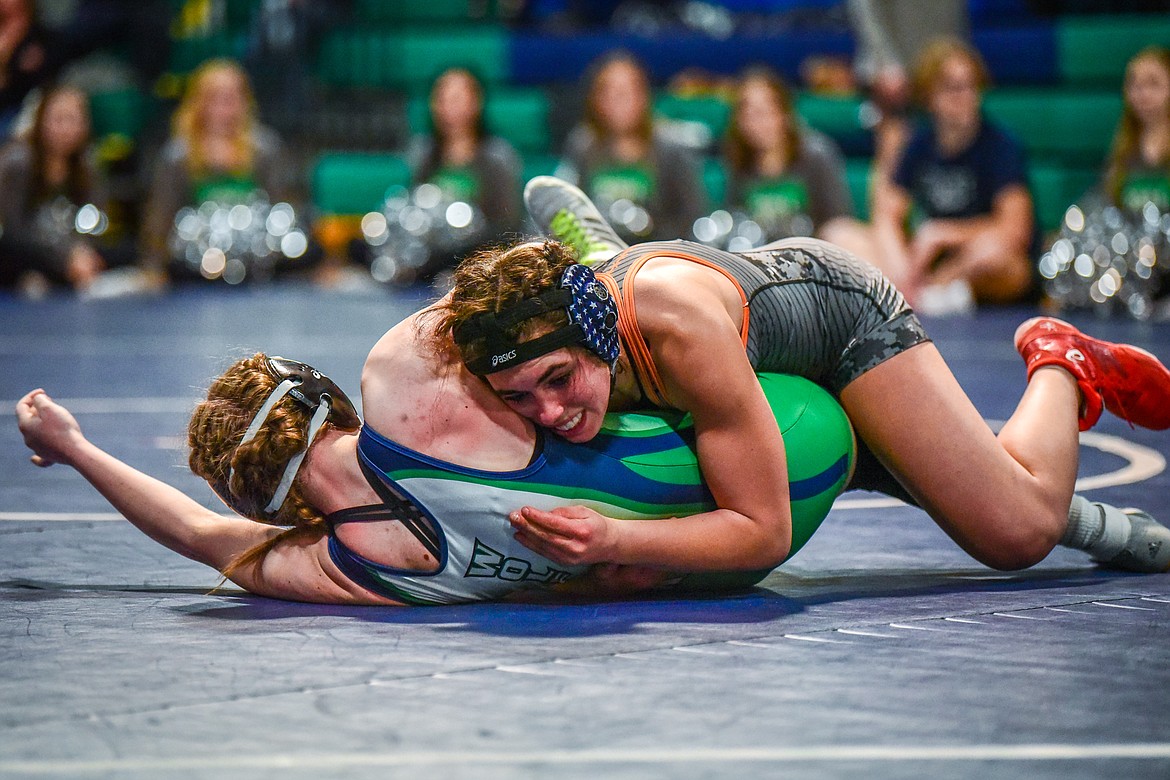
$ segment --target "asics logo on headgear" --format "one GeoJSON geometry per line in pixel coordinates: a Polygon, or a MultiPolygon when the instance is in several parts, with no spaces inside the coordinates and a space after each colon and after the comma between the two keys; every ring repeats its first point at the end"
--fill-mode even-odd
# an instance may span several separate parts
{"type": "Polygon", "coordinates": [[[1085,357],[1079,349],[1073,348],[1068,350],[1065,354],[1066,359],[1077,362],[1085,362],[1085,357]]]}
{"type": "Polygon", "coordinates": [[[516,350],[512,350],[505,353],[493,355],[491,361],[493,367],[513,359],[516,357],[516,350]]]}

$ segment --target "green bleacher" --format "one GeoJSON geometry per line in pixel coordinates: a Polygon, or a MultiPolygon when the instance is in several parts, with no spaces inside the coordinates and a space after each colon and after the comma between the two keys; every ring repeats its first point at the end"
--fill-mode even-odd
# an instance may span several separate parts
{"type": "Polygon", "coordinates": [[[866,220],[870,217],[869,208],[869,192],[871,169],[870,160],[855,158],[846,161],[846,178],[856,214],[860,219],[866,220]]]}
{"type": "Polygon", "coordinates": [[[335,31],[323,42],[317,65],[317,75],[327,87],[373,87],[403,90],[415,93],[423,92],[433,79],[446,68],[454,66],[468,67],[487,83],[500,83],[507,79],[507,34],[503,27],[487,24],[475,26],[379,29],[359,28],[335,31]]]}
{"type": "Polygon", "coordinates": [[[358,0],[355,4],[355,16],[363,22],[373,24],[404,23],[442,23],[459,24],[478,15],[491,15],[494,5],[475,0],[427,0],[423,2],[416,0],[358,0]]]}
{"type": "Polygon", "coordinates": [[[524,156],[522,176],[525,182],[536,176],[545,175],[553,175],[557,167],[559,159],[556,155],[550,154],[530,154],[524,156]]]}
{"type": "Polygon", "coordinates": [[[1057,228],[1067,206],[1082,197],[1098,178],[1110,145],[1121,110],[1122,100],[1118,89],[1078,88],[1056,88],[1006,89],[993,91],[985,97],[985,111],[1015,133],[1029,152],[1031,186],[1038,220],[1044,230],[1057,228]]]}
{"type": "MultiPolygon", "coordinates": [[[[522,156],[546,154],[550,151],[551,141],[548,121],[550,108],[549,100],[545,92],[538,88],[493,88],[485,94],[484,119],[488,132],[507,140],[522,156]]],[[[412,133],[424,133],[430,131],[429,106],[428,96],[420,93],[411,99],[407,107],[409,124],[412,133]]]]}
{"type": "Polygon", "coordinates": [[[812,127],[840,141],[865,132],[860,120],[862,100],[857,97],[824,96],[806,93],[797,96],[795,105],[797,113],[812,127]]]}
{"type": "Polygon", "coordinates": [[[139,90],[131,87],[94,93],[90,98],[91,124],[93,137],[101,139],[110,136],[118,136],[130,141],[137,138],[145,123],[150,106],[147,97],[139,90]]]}
{"type": "Polygon", "coordinates": [[[349,215],[360,214],[379,209],[383,204],[388,189],[394,186],[408,186],[410,181],[410,171],[402,156],[394,153],[347,153],[327,152],[320,155],[313,167],[311,186],[313,202],[321,213],[332,215],[349,215]]]}
{"type": "Polygon", "coordinates": [[[695,122],[704,125],[715,139],[721,138],[726,130],[731,118],[731,107],[727,101],[715,96],[704,95],[698,96],[682,96],[665,93],[657,96],[654,101],[654,109],[657,114],[675,120],[695,122]]]}
{"type": "Polygon", "coordinates": [[[1031,157],[1042,160],[1063,162],[1071,166],[1099,165],[1109,147],[1121,110],[1122,102],[1119,90],[1029,88],[995,90],[986,95],[984,105],[987,114],[1012,130],[1029,151],[1031,157]]]}
{"type": "Polygon", "coordinates": [[[1118,88],[1127,62],[1137,52],[1150,45],[1170,47],[1170,15],[1148,15],[1132,16],[1095,15],[1091,16],[1071,16],[1057,22],[1058,67],[1062,82],[1069,86],[1118,88]]]}
{"type": "Polygon", "coordinates": [[[716,208],[725,203],[728,180],[728,176],[725,166],[716,158],[706,158],[701,171],[702,182],[711,207],[716,208]]]}
{"type": "MultiPolygon", "coordinates": [[[[986,113],[1012,131],[1027,148],[1031,164],[1030,177],[1039,221],[1047,230],[1057,226],[1067,206],[1086,192],[1097,180],[1104,155],[1110,144],[1122,105],[1118,89],[1080,88],[1007,88],[991,90],[985,97],[986,113]]],[[[866,132],[860,122],[861,99],[854,97],[828,97],[804,93],[797,96],[797,111],[811,127],[842,141],[866,132]]],[[[687,98],[661,94],[655,101],[656,111],[671,118],[703,122],[718,139],[731,118],[729,104],[715,97],[687,98]]],[[[868,220],[870,159],[850,156],[846,163],[846,175],[857,216],[868,220]]],[[[713,202],[720,202],[725,185],[725,174],[717,163],[707,160],[704,170],[704,184],[713,202]]]]}
{"type": "Polygon", "coordinates": [[[1098,167],[1086,167],[1070,166],[1059,163],[1039,161],[1032,164],[1029,171],[1030,186],[1033,197],[1037,220],[1044,230],[1052,230],[1058,227],[1068,206],[1077,201],[1098,182],[1100,175],[1098,167]]]}
{"type": "MultiPolygon", "coordinates": [[[[524,159],[526,176],[553,171],[557,160],[551,137],[549,96],[544,86],[510,84],[509,55],[512,33],[497,20],[498,3],[475,0],[356,0],[348,25],[331,31],[320,45],[314,72],[326,90],[375,90],[403,95],[411,133],[428,130],[426,91],[435,76],[449,66],[467,66],[488,83],[484,119],[489,130],[512,143],[524,159]]],[[[1122,72],[1129,57],[1148,45],[1170,46],[1170,13],[1127,16],[1114,14],[1068,15],[1053,19],[1059,84],[1015,85],[993,88],[985,97],[985,112],[1019,137],[1029,152],[1032,186],[1041,225],[1055,228],[1065,208],[1097,180],[1120,113],[1122,72]]],[[[325,153],[313,168],[313,191],[319,208],[327,214],[371,208],[390,183],[407,179],[403,162],[374,157],[355,165],[349,157],[325,153]]],[[[848,154],[846,174],[859,216],[867,216],[869,160],[860,154],[869,139],[860,119],[861,99],[798,93],[797,110],[809,125],[835,138],[848,154]]],[[[246,29],[253,19],[261,0],[226,0],[223,28],[173,42],[172,70],[181,76],[210,56],[242,56],[246,29]]],[[[684,96],[662,93],[655,97],[655,109],[661,116],[702,123],[716,140],[725,132],[732,110],[725,100],[714,95],[684,96]]],[[[98,136],[123,137],[138,134],[150,105],[122,91],[94,96],[94,125],[98,136]]],[[[707,162],[703,181],[714,202],[722,194],[726,180],[720,165],[707,162]]]]}

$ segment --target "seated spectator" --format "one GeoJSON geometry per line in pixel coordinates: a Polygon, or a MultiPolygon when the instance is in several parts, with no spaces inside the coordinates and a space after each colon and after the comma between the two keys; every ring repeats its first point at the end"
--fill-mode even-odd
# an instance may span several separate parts
{"type": "Polygon", "coordinates": [[[107,264],[93,238],[109,223],[106,217],[107,187],[102,171],[93,163],[89,148],[90,124],[88,98],[81,90],[70,86],[60,86],[47,90],[37,109],[27,136],[13,140],[0,151],[0,282],[5,286],[19,285],[29,295],[45,291],[52,284],[65,284],[84,291],[107,264]],[[79,221],[78,210],[88,206],[79,221]]]}
{"type": "Polygon", "coordinates": [[[39,23],[35,3],[31,0],[0,0],[0,139],[9,137],[26,99],[37,89],[57,76],[70,57],[69,47],[53,33],[39,23]]]}
{"type": "Polygon", "coordinates": [[[862,232],[864,228],[854,215],[842,154],[836,144],[827,136],[805,125],[795,111],[792,93],[780,76],[766,67],[747,70],[738,85],[725,148],[728,174],[727,204],[734,210],[743,212],[763,229],[762,243],[798,235],[814,236],[843,246],[860,255],[868,255],[870,247],[862,232]]]}
{"type": "Polygon", "coordinates": [[[1147,202],[1153,203],[1163,212],[1170,212],[1170,50],[1159,47],[1148,47],[1133,57],[1127,65],[1124,86],[1124,107],[1105,169],[1104,190],[1112,204],[1134,211],[1141,210],[1147,202]]]}
{"type": "Polygon", "coordinates": [[[969,37],[970,21],[967,0],[935,0],[925,3],[920,0],[847,0],[845,6],[857,45],[855,64],[856,75],[867,96],[867,120],[873,123],[875,149],[873,170],[875,187],[886,181],[909,135],[913,97],[911,68],[931,41],[945,35],[965,40],[969,37]]]}
{"type": "Polygon", "coordinates": [[[407,154],[414,185],[429,183],[438,186],[443,202],[465,202],[474,208],[483,219],[462,237],[453,251],[433,252],[429,264],[418,272],[418,278],[428,278],[441,269],[454,266],[461,255],[485,242],[498,242],[506,234],[519,231],[521,219],[521,162],[515,150],[505,139],[488,135],[484,122],[484,92],[482,83],[471,71],[459,67],[446,70],[435,81],[430,91],[429,114],[432,133],[412,138],[407,154]]]}
{"type": "Polygon", "coordinates": [[[695,157],[689,149],[665,137],[652,115],[650,78],[641,63],[626,52],[612,52],[594,63],[591,70],[583,122],[569,133],[557,175],[580,186],[590,196],[622,236],[631,242],[690,235],[694,221],[704,213],[706,198],[695,157]]]}
{"type": "Polygon", "coordinates": [[[177,248],[170,240],[180,209],[212,205],[216,207],[233,204],[293,202],[297,193],[297,181],[278,134],[258,123],[251,87],[243,69],[232,60],[219,59],[206,62],[192,74],[184,95],[172,118],[172,134],[156,159],[142,226],[141,245],[143,269],[161,284],[170,273],[198,269],[199,259],[176,257],[177,248]]]}
{"type": "Polygon", "coordinates": [[[1067,210],[1059,234],[1039,259],[1038,268],[1049,302],[1062,309],[1094,309],[1099,314],[1124,312],[1137,319],[1164,319],[1170,312],[1170,271],[1164,262],[1170,242],[1162,226],[1170,209],[1170,50],[1149,46],[1130,59],[1125,72],[1122,111],[1099,186],[1092,188],[1067,210]],[[1083,261],[1110,258],[1106,264],[1083,261]]]}
{"type": "Polygon", "coordinates": [[[1034,290],[1033,256],[1038,254],[1039,232],[1035,222],[1023,149],[1012,136],[982,115],[981,97],[988,80],[984,63],[976,50],[958,39],[942,37],[926,48],[915,70],[916,94],[927,111],[927,122],[915,131],[903,151],[888,182],[876,191],[873,219],[878,251],[872,258],[918,307],[929,314],[970,307],[974,303],[1003,303],[1021,300],[1034,290]]]}

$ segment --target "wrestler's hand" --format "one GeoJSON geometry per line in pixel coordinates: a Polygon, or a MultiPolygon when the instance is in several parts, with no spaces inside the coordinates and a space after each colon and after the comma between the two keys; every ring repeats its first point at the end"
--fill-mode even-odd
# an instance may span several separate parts
{"type": "Polygon", "coordinates": [[[84,439],[79,425],[71,413],[64,407],[56,403],[41,389],[36,389],[27,394],[16,403],[16,414],[19,428],[26,444],[34,453],[30,460],[37,466],[45,467],[58,463],[70,463],[70,455],[84,439]]]}
{"type": "Polygon", "coordinates": [[[558,563],[565,565],[591,564],[612,561],[617,534],[611,524],[616,522],[582,506],[559,507],[550,512],[526,506],[510,514],[509,519],[515,531],[515,538],[530,549],[558,563]]]}

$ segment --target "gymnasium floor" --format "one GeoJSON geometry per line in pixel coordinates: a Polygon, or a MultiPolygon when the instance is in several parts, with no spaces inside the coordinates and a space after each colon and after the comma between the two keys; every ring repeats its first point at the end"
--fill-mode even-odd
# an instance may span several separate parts
{"type": "MultiPolygon", "coordinates": [[[[1008,575],[985,569],[961,553],[922,513],[868,494],[846,494],[808,547],[755,590],[721,597],[568,604],[497,604],[421,609],[338,608],[277,602],[213,589],[217,575],[154,544],[125,523],[72,470],[32,468],[11,415],[0,428],[0,777],[126,777],[741,778],[745,777],[1170,778],[1170,574],[1142,576],[1100,570],[1079,553],[1059,549],[1033,570],[1008,575]]],[[[185,467],[183,424],[199,393],[228,360],[259,348],[312,362],[356,393],[363,356],[382,331],[424,301],[423,293],[327,293],[284,285],[258,289],[196,288],[157,298],[29,303],[0,299],[0,398],[8,410],[25,391],[41,385],[72,408],[92,441],[213,506],[215,498],[185,467]]],[[[1138,505],[1170,519],[1169,434],[1135,430],[1110,417],[1083,439],[1082,488],[1090,497],[1138,505]]],[[[1009,341],[1024,309],[926,323],[961,381],[989,420],[1007,418],[1023,385],[1023,369],[1009,341]]],[[[1170,362],[1170,325],[1076,319],[1097,334],[1142,344],[1170,362]]]]}

